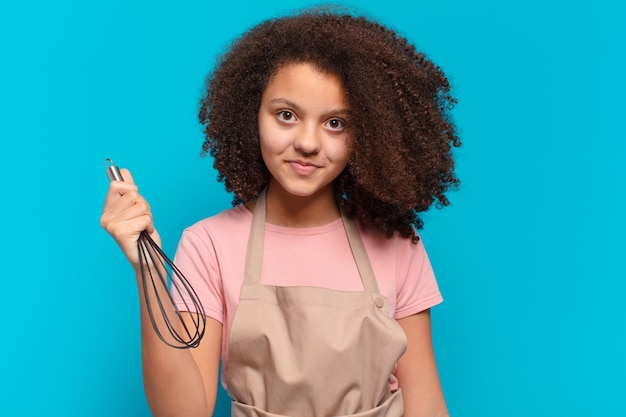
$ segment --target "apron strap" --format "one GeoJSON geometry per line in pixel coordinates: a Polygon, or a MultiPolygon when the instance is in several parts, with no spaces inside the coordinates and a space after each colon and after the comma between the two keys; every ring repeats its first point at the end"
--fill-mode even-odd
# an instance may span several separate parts
{"type": "MultiPolygon", "coordinates": [[[[244,283],[250,285],[259,284],[262,270],[266,209],[266,189],[264,189],[258,197],[255,205],[247,249],[245,265],[244,279],[244,283]]],[[[379,290],[376,279],[359,232],[354,221],[341,214],[345,230],[351,250],[364,286],[365,290],[370,292],[379,293],[379,290]]]]}
{"type": "Polygon", "coordinates": [[[358,269],[364,286],[365,290],[370,292],[379,293],[379,290],[375,276],[360,234],[354,221],[346,217],[342,214],[342,219],[344,224],[344,228],[358,269]]]}
{"type": "Polygon", "coordinates": [[[244,284],[259,284],[262,270],[263,253],[266,210],[266,189],[264,189],[256,200],[248,243],[245,263],[244,284]]]}

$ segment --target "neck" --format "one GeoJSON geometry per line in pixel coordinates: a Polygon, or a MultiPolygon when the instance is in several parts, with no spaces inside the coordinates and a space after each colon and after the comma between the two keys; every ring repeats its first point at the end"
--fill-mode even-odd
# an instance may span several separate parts
{"type": "Polygon", "coordinates": [[[266,222],[280,226],[295,227],[315,227],[327,224],[339,218],[340,212],[334,194],[334,190],[332,185],[311,196],[295,196],[286,192],[283,188],[271,181],[268,188],[266,199],[267,203],[266,222]]]}

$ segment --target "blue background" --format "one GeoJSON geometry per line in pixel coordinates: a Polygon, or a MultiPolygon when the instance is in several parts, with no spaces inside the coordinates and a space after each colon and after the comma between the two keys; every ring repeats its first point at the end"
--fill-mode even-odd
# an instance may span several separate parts
{"type": "MultiPolygon", "coordinates": [[[[452,416],[621,416],[626,410],[625,220],[624,121],[625,116],[624,3],[601,1],[454,2],[346,2],[402,32],[446,71],[460,101],[454,113],[465,145],[456,153],[462,188],[451,196],[452,206],[425,214],[426,226],[422,233],[447,302],[433,309],[434,342],[445,394],[452,416]]],[[[167,252],[173,255],[183,227],[230,206],[230,198],[216,181],[210,159],[199,156],[202,137],[196,114],[206,73],[231,39],[258,21],[314,3],[303,1],[172,2],[160,1],[29,1],[0,4],[0,129],[2,188],[2,347],[0,369],[3,386],[0,416],[150,416],[142,391],[136,286],[131,271],[112,239],[98,225],[107,184],[103,160],[108,157],[131,170],[151,204],[167,252]]],[[[217,415],[227,415],[228,401],[222,392],[217,415]]]]}

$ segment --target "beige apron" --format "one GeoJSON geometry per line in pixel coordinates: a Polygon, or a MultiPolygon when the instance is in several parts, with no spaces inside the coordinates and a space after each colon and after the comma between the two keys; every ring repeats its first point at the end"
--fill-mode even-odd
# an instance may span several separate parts
{"type": "Polygon", "coordinates": [[[313,287],[284,287],[260,285],[263,254],[266,204],[264,191],[257,201],[253,217],[246,258],[245,275],[239,302],[230,332],[229,347],[229,360],[225,375],[227,389],[233,401],[232,417],[331,417],[348,416],[371,417],[400,417],[403,413],[403,402],[400,390],[391,393],[388,379],[398,360],[406,348],[406,337],[397,322],[388,316],[388,302],[379,292],[377,283],[358,231],[351,219],[343,219],[348,238],[365,290],[361,291],[339,291],[313,287]]]}

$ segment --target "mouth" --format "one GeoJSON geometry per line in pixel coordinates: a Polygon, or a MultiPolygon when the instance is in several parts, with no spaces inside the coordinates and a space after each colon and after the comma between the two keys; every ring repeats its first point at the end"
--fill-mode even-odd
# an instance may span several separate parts
{"type": "Polygon", "coordinates": [[[291,166],[291,167],[296,174],[301,175],[310,175],[318,169],[321,168],[317,165],[313,164],[309,162],[296,160],[290,160],[286,162],[291,166]]]}

